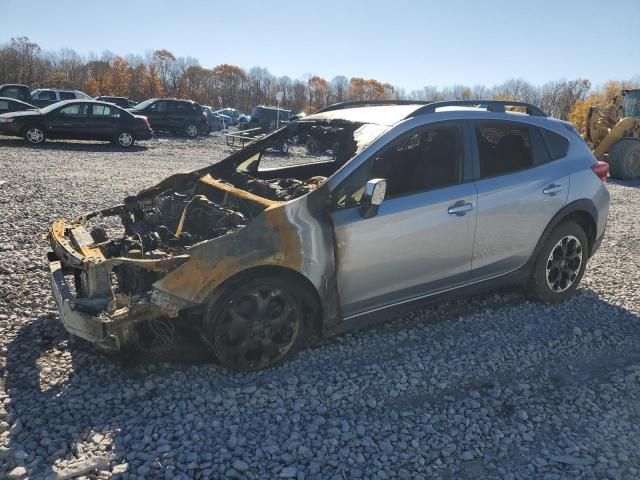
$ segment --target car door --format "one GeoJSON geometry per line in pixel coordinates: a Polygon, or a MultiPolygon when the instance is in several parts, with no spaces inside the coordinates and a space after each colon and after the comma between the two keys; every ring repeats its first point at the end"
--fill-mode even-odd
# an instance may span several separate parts
{"type": "Polygon", "coordinates": [[[120,114],[119,110],[116,107],[102,104],[91,104],[90,112],[87,129],[88,135],[95,139],[102,140],[109,140],[113,139],[119,126],[120,114]]]}
{"type": "Polygon", "coordinates": [[[168,121],[171,131],[178,133],[182,133],[186,123],[190,119],[192,108],[192,104],[187,102],[172,101],[174,102],[167,102],[166,113],[168,121]]]}
{"type": "Polygon", "coordinates": [[[49,136],[56,138],[83,139],[91,138],[87,131],[89,103],[71,103],[63,106],[47,114],[49,136]]]}
{"type": "Polygon", "coordinates": [[[464,146],[462,123],[448,122],[420,127],[402,135],[363,164],[332,192],[333,210],[331,214],[336,246],[336,269],[338,289],[343,316],[349,317],[395,303],[421,297],[465,282],[470,274],[474,239],[476,191],[469,172],[470,158],[464,146]],[[387,194],[376,215],[370,218],[362,218],[359,206],[365,181],[382,177],[387,180],[387,194]]]}
{"type": "Polygon", "coordinates": [[[548,162],[549,155],[538,128],[524,123],[508,121],[475,121],[473,125],[476,150],[477,179],[475,183],[478,191],[476,239],[473,256],[473,278],[482,278],[495,276],[517,269],[529,259],[542,233],[555,214],[563,207],[568,198],[570,174],[569,164],[561,161],[548,162]]]}
{"type": "Polygon", "coordinates": [[[167,110],[167,102],[163,100],[160,100],[153,103],[146,108],[143,115],[147,116],[149,122],[151,126],[154,130],[159,130],[166,131],[170,129],[166,114],[167,110]]]}

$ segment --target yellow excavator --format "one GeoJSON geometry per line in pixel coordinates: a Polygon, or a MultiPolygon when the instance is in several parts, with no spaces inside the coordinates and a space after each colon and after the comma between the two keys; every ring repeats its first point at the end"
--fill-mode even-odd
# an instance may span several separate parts
{"type": "Polygon", "coordinates": [[[640,89],[625,89],[620,96],[616,96],[614,100],[614,106],[607,110],[594,106],[590,107],[587,115],[585,139],[593,151],[595,158],[608,162],[611,177],[626,180],[640,179],[640,89]]]}

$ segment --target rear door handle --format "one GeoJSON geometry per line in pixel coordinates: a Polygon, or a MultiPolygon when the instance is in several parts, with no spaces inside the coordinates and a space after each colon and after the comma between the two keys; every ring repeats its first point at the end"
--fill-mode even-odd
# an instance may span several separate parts
{"type": "Polygon", "coordinates": [[[463,200],[461,200],[452,205],[448,209],[448,214],[451,215],[464,216],[466,213],[474,208],[474,204],[466,202],[463,200]]]}
{"type": "Polygon", "coordinates": [[[554,183],[549,185],[543,189],[543,194],[552,196],[558,193],[564,189],[563,185],[554,183]]]}

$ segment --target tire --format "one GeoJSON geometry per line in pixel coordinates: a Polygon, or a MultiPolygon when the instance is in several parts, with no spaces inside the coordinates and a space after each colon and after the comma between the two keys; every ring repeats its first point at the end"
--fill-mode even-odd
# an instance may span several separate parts
{"type": "Polygon", "coordinates": [[[622,139],[615,144],[609,153],[610,172],[612,177],[617,179],[630,180],[640,179],[640,141],[632,139],[622,139]]]}
{"type": "Polygon", "coordinates": [[[44,128],[39,125],[28,125],[23,131],[23,138],[31,144],[34,145],[39,145],[45,142],[46,138],[46,134],[44,128]]]}
{"type": "Polygon", "coordinates": [[[236,371],[253,371],[272,367],[293,355],[305,341],[306,333],[304,307],[304,295],[299,286],[283,277],[277,276],[260,276],[249,279],[245,276],[221,288],[208,305],[203,320],[204,333],[218,360],[225,368],[236,371]]]}
{"type": "Polygon", "coordinates": [[[526,286],[526,293],[533,300],[551,304],[560,303],[573,296],[584,274],[588,258],[589,245],[587,237],[581,226],[574,222],[565,222],[555,227],[542,246],[535,262],[531,276],[526,286]]]}
{"type": "Polygon", "coordinates": [[[314,154],[319,152],[320,150],[320,146],[318,142],[314,139],[313,138],[309,138],[306,142],[306,149],[309,154],[314,154]]]}
{"type": "Polygon", "coordinates": [[[128,130],[122,130],[117,133],[114,138],[113,143],[121,148],[130,148],[134,145],[135,141],[135,134],[128,130]]]}
{"type": "Polygon", "coordinates": [[[285,141],[280,145],[280,149],[279,149],[282,154],[288,154],[289,150],[289,145],[287,141],[285,141]]]}
{"type": "Polygon", "coordinates": [[[199,134],[199,130],[197,125],[194,123],[189,123],[185,126],[184,130],[184,134],[189,138],[193,139],[197,138],[199,134]]]}

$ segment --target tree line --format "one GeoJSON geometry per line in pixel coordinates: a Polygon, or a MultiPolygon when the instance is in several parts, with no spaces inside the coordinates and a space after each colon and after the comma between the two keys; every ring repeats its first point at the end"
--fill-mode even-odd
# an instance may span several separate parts
{"type": "Polygon", "coordinates": [[[493,87],[456,85],[443,88],[428,86],[410,91],[378,80],[338,75],[329,81],[316,75],[301,79],[273,75],[264,67],[253,67],[247,70],[235,65],[223,64],[206,69],[194,57],[180,57],[165,49],[147,52],[144,56],[131,54],[122,56],[106,51],[100,56],[83,57],[73,50],[66,48],[56,52],[46,51],[27,37],[18,37],[0,45],[0,83],[22,83],[34,88],[71,88],[81,90],[91,96],[106,95],[123,96],[139,101],[149,98],[165,96],[191,99],[205,105],[218,106],[218,98],[222,99],[223,106],[249,111],[257,104],[274,104],[277,91],[283,94],[281,105],[296,112],[302,111],[311,112],[333,103],[352,100],[372,100],[403,99],[433,101],[480,98],[522,101],[534,103],[554,117],[572,121],[582,129],[588,106],[594,103],[607,108],[620,88],[640,85],[639,81],[610,81],[595,91],[589,79],[556,80],[537,87],[522,79],[511,79],[493,87]]]}

